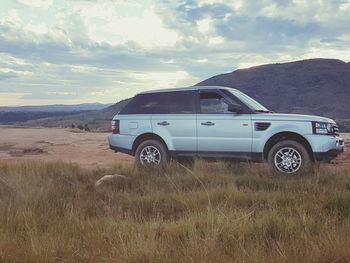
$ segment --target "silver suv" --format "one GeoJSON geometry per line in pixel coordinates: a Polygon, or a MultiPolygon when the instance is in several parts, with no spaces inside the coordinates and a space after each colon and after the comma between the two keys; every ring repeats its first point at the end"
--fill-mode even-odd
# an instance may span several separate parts
{"type": "Polygon", "coordinates": [[[294,173],[304,168],[309,164],[316,161],[329,161],[345,150],[344,140],[339,137],[339,129],[333,120],[323,117],[303,115],[273,113],[249,96],[233,88],[214,86],[207,87],[193,86],[193,87],[151,91],[144,92],[137,95],[112,119],[112,134],[108,137],[110,148],[115,151],[133,155],[139,164],[157,166],[166,163],[169,159],[183,156],[194,157],[228,158],[261,162],[266,160],[277,172],[294,173]]]}

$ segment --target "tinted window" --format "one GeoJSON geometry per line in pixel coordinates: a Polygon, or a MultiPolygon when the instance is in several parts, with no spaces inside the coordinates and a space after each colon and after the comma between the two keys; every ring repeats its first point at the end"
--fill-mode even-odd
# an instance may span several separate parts
{"type": "Polygon", "coordinates": [[[195,91],[177,91],[175,92],[167,92],[149,93],[137,95],[121,112],[121,114],[188,114],[195,113],[195,91]]]}
{"type": "Polygon", "coordinates": [[[200,109],[201,113],[211,114],[220,113],[230,113],[228,110],[228,105],[227,100],[223,96],[218,93],[214,92],[203,92],[201,93],[200,94],[200,109]]]}

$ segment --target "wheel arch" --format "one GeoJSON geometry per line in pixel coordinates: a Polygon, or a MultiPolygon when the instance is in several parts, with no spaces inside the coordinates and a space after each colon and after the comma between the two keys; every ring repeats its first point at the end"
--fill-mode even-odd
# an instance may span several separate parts
{"type": "Polygon", "coordinates": [[[298,142],[302,144],[306,149],[308,153],[311,160],[314,161],[314,157],[313,152],[311,145],[305,137],[297,133],[293,132],[279,132],[270,137],[266,143],[265,144],[263,150],[263,156],[264,160],[267,160],[267,157],[269,152],[274,145],[279,142],[285,140],[293,140],[298,142]]]}
{"type": "Polygon", "coordinates": [[[147,132],[149,133],[144,133],[138,136],[134,141],[132,147],[132,154],[134,155],[138,146],[144,141],[147,140],[151,140],[151,139],[160,141],[166,148],[167,152],[169,148],[166,143],[159,135],[153,133],[147,132]]]}

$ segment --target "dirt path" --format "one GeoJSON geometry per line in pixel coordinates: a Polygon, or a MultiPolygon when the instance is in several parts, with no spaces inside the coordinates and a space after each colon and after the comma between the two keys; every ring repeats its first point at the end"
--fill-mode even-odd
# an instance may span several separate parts
{"type": "Polygon", "coordinates": [[[52,128],[29,128],[6,126],[0,126],[0,161],[11,161],[34,160],[55,161],[60,160],[75,163],[87,168],[109,166],[117,162],[128,162],[132,161],[132,157],[124,154],[116,153],[109,149],[107,139],[108,133],[103,133],[83,132],[75,130],[52,128]]]}

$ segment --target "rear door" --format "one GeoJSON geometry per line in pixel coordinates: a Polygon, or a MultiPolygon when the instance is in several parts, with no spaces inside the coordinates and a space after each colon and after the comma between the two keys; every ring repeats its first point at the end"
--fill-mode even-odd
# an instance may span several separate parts
{"type": "MultiPolygon", "coordinates": [[[[202,90],[199,94],[199,112],[197,116],[198,150],[198,154],[203,156],[207,155],[212,156],[219,156],[243,157],[241,158],[249,157],[251,152],[252,138],[251,115],[244,113],[233,113],[228,111],[228,105],[232,98],[228,98],[222,93],[217,90],[202,90]]],[[[235,104],[242,103],[239,101],[231,101],[235,104]]]]}
{"type": "Polygon", "coordinates": [[[170,151],[174,151],[180,154],[190,154],[195,153],[197,148],[196,113],[196,91],[192,90],[187,90],[185,91],[181,91],[163,92],[153,93],[152,96],[154,100],[153,110],[151,119],[153,132],[164,139],[170,151]]]}

